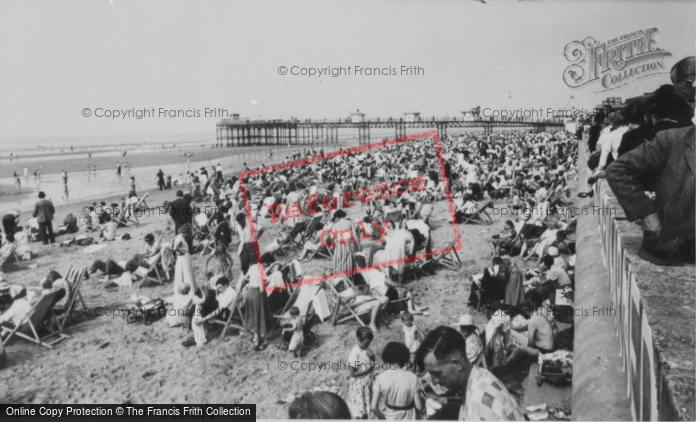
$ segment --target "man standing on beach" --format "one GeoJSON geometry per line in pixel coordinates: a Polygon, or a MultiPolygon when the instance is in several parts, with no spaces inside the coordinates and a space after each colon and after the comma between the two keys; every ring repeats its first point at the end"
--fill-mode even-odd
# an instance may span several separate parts
{"type": "Polygon", "coordinates": [[[189,193],[183,195],[183,191],[179,190],[176,193],[177,198],[169,203],[168,212],[175,224],[175,234],[177,234],[181,226],[185,224],[192,224],[193,212],[190,206],[193,198],[189,193]]]}
{"type": "Polygon", "coordinates": [[[165,186],[164,174],[161,169],[160,168],[157,174],[158,182],[158,186],[160,191],[164,190],[165,186]]]}
{"type": "Polygon", "coordinates": [[[216,167],[216,174],[218,182],[221,183],[223,182],[223,168],[221,164],[219,162],[216,167]]]}
{"type": "Polygon", "coordinates": [[[64,184],[64,187],[67,187],[67,183],[68,177],[67,173],[64,169],[62,172],[62,176],[64,184]]]}
{"type": "Polygon", "coordinates": [[[28,169],[25,165],[24,170],[24,176],[26,184],[28,185],[28,169]]]}
{"type": "Polygon", "coordinates": [[[121,165],[119,161],[118,160],[117,167],[117,173],[116,173],[121,181],[121,165]]]}
{"type": "Polygon", "coordinates": [[[35,209],[33,215],[36,218],[39,225],[39,235],[43,243],[43,244],[54,243],[55,239],[52,226],[52,222],[55,211],[54,207],[51,201],[45,198],[45,193],[41,190],[38,195],[40,199],[35,205],[35,209]]]}
{"type": "Polygon", "coordinates": [[[93,174],[96,179],[96,165],[93,165],[93,174]]]}

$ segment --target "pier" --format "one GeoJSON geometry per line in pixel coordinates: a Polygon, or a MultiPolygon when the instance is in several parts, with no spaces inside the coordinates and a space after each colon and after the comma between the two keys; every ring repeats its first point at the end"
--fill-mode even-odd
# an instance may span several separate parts
{"type": "Polygon", "coordinates": [[[519,128],[528,127],[540,132],[550,128],[564,128],[564,119],[534,119],[516,118],[500,120],[492,118],[472,117],[463,111],[463,117],[421,118],[418,113],[406,113],[404,118],[387,118],[365,119],[364,115],[358,111],[347,118],[342,119],[304,120],[250,120],[234,115],[234,117],[221,119],[216,126],[217,146],[225,147],[267,145],[273,146],[292,145],[338,145],[338,129],[354,129],[358,131],[359,144],[370,144],[371,129],[393,129],[396,138],[406,136],[408,129],[436,130],[440,137],[446,136],[448,129],[461,128],[483,128],[485,133],[490,134],[496,128],[519,128]]]}

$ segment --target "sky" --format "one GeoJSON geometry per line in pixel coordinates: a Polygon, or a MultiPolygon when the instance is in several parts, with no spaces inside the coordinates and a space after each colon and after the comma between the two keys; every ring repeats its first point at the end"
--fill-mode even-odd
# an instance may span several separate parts
{"type": "Polygon", "coordinates": [[[599,83],[576,89],[568,87],[561,76],[569,63],[562,53],[569,42],[590,37],[603,42],[640,29],[657,28],[656,45],[673,54],[664,60],[668,69],[681,58],[695,54],[695,3],[691,1],[595,1],[486,0],[486,4],[472,0],[419,0],[175,1],[0,1],[0,140],[34,139],[200,133],[215,139],[216,115],[204,117],[205,107],[256,119],[344,118],[357,109],[371,117],[399,117],[405,112],[421,112],[423,116],[458,116],[476,106],[506,110],[572,107],[590,109],[608,95],[625,98],[656,90],[659,85],[670,82],[667,74],[647,77],[605,94],[599,83]],[[301,68],[349,67],[394,68],[398,74],[401,66],[420,66],[422,75],[311,77],[290,75],[294,66],[301,68]],[[96,118],[106,110],[156,109],[199,111],[199,117],[96,118]],[[286,76],[279,73],[280,65],[288,68],[286,76]]]}

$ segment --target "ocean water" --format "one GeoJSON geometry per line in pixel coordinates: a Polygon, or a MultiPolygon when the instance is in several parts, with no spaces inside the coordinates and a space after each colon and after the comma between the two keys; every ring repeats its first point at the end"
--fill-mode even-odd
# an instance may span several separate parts
{"type": "MultiPolygon", "coordinates": [[[[18,209],[22,211],[32,210],[37,198],[38,191],[44,191],[57,206],[91,200],[99,202],[104,198],[117,195],[126,195],[130,188],[130,176],[135,176],[137,193],[156,188],[156,174],[160,168],[175,179],[183,180],[187,171],[195,171],[203,167],[209,169],[219,163],[223,165],[225,174],[243,172],[245,162],[251,168],[283,162],[287,151],[302,149],[311,145],[279,146],[269,146],[276,151],[271,159],[267,151],[236,153],[236,148],[226,148],[225,153],[230,155],[207,160],[196,160],[196,155],[188,166],[183,158],[181,163],[169,164],[159,163],[157,151],[162,151],[162,144],[175,145],[177,149],[197,151],[202,145],[209,146],[213,141],[202,136],[185,135],[166,137],[150,137],[145,141],[116,137],[103,139],[99,142],[84,138],[77,139],[63,138],[49,142],[42,140],[24,143],[17,141],[11,145],[3,144],[0,156],[0,164],[9,162],[9,151],[14,153],[13,163],[25,163],[30,169],[29,179],[21,178],[23,188],[30,188],[32,192],[0,195],[0,209],[18,209]],[[42,174],[40,183],[37,185],[33,176],[33,169],[46,162],[86,156],[89,150],[95,157],[114,157],[114,161],[120,161],[121,153],[125,149],[130,151],[126,161],[130,161],[134,154],[148,154],[147,166],[131,167],[130,173],[123,166],[121,178],[116,175],[116,167],[98,170],[96,174],[88,173],[85,169],[69,172],[67,193],[60,173],[42,174]],[[71,144],[75,152],[70,153],[71,144]]],[[[357,131],[345,129],[339,131],[340,149],[359,145],[357,131]]],[[[371,142],[395,138],[394,130],[376,130],[371,131],[371,142]]],[[[15,181],[11,174],[4,174],[0,181],[6,192],[12,192],[15,181]]],[[[316,146],[329,152],[338,148],[328,146],[316,146]]],[[[430,129],[407,131],[410,134],[430,129]]],[[[449,132],[466,132],[462,129],[449,132]]],[[[468,129],[469,133],[480,129],[468,129]]]]}

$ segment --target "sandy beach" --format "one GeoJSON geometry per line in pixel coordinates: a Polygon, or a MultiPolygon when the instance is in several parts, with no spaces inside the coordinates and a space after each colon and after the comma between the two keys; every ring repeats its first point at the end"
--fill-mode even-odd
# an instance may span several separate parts
{"type": "MultiPolygon", "coordinates": [[[[133,292],[153,299],[172,296],[172,285],[138,288],[121,287],[107,290],[94,275],[83,283],[82,292],[87,306],[94,310],[85,317],[78,312],[66,332],[72,337],[50,350],[22,341],[16,341],[7,346],[8,367],[2,371],[5,382],[0,386],[0,402],[12,403],[257,403],[257,418],[285,418],[287,413],[286,405],[278,403],[290,394],[316,388],[337,388],[341,396],[347,395],[349,379],[346,371],[321,370],[307,371],[290,369],[306,363],[344,363],[355,342],[356,320],[334,326],[328,321],[322,323],[316,320],[312,329],[317,338],[298,359],[276,348],[279,332],[269,337],[267,350],[254,352],[249,339],[230,332],[223,341],[216,338],[203,347],[184,348],[180,343],[192,333],[180,328],[168,328],[163,319],[151,325],[127,324],[123,317],[95,316],[96,308],[103,313],[123,308],[133,292]]],[[[492,226],[458,225],[463,247],[459,254],[463,264],[457,272],[440,266],[435,276],[424,276],[413,284],[419,303],[429,307],[429,316],[417,316],[416,323],[423,330],[455,322],[466,307],[472,274],[480,273],[490,261],[491,253],[487,239],[501,230],[504,217],[495,216],[492,226]]],[[[69,236],[58,237],[55,245],[30,244],[38,258],[6,270],[6,277],[13,283],[34,287],[51,268],[64,274],[71,265],[88,266],[97,258],[126,259],[143,249],[143,238],[148,232],[170,241],[174,236],[168,216],[143,216],[138,227],[118,229],[117,236],[129,233],[132,240],[116,240],[95,254],[84,254],[81,246],[59,247],[57,243],[69,236]]],[[[545,396],[551,405],[553,398],[567,401],[571,388],[535,387],[532,369],[523,387],[523,406],[541,402],[545,396]]],[[[434,249],[446,246],[454,237],[445,201],[440,201],[432,214],[434,249]]],[[[389,327],[383,326],[371,346],[378,353],[387,341],[402,341],[401,322],[394,316],[389,327]]],[[[80,213],[80,207],[93,201],[77,201],[57,206],[56,221],[61,221],[69,212],[80,213]]],[[[320,274],[333,263],[327,259],[316,258],[304,265],[306,274],[320,274]]],[[[281,233],[279,226],[261,219],[259,225],[268,229],[260,242],[262,248],[281,233]]],[[[174,190],[151,192],[148,202],[153,206],[174,198],[174,190]]],[[[205,257],[195,256],[193,260],[197,282],[204,281],[205,257]]],[[[288,261],[297,256],[298,251],[292,251],[277,259],[288,261]]],[[[240,273],[240,262],[234,254],[234,277],[240,273]]],[[[533,265],[514,258],[523,270],[533,265]]],[[[487,319],[480,314],[478,323],[485,324],[487,319]]],[[[497,205],[506,206],[502,199],[497,205]]],[[[238,245],[235,239],[232,250],[238,245]]]]}

